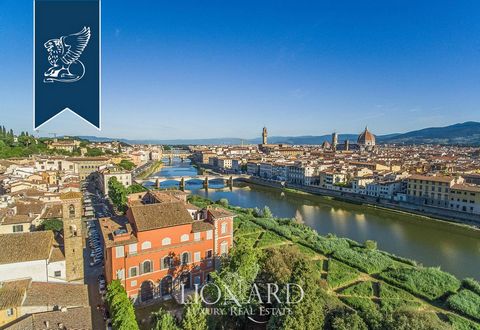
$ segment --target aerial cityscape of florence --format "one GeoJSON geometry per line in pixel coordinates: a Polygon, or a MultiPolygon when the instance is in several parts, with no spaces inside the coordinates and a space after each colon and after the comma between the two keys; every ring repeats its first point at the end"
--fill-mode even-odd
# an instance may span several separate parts
{"type": "Polygon", "coordinates": [[[52,329],[186,330],[229,329],[341,330],[440,329],[480,330],[480,3],[462,0],[454,2],[412,1],[222,1],[1,0],[0,9],[0,127],[0,329],[21,330],[52,329]]]}

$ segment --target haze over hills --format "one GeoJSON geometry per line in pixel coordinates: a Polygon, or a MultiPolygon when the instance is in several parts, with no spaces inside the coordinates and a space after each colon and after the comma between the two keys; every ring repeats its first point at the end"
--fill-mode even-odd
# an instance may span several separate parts
{"type": "MultiPolygon", "coordinates": [[[[405,133],[399,133],[376,136],[378,143],[413,144],[477,145],[480,145],[480,122],[474,122],[473,121],[442,127],[434,127],[417,130],[405,133]]],[[[133,140],[118,138],[114,138],[90,136],[78,136],[80,138],[96,142],[100,142],[116,140],[131,144],[156,144],[179,145],[190,145],[195,144],[206,145],[229,144],[233,145],[248,144],[257,144],[261,143],[261,138],[245,139],[228,137],[224,138],[194,139],[181,139],[167,140],[149,139],[133,140]]],[[[296,145],[305,144],[309,145],[318,144],[331,140],[331,134],[326,135],[314,136],[272,136],[267,139],[269,143],[279,144],[279,143],[296,145]]],[[[342,142],[347,139],[351,142],[355,143],[359,134],[339,134],[339,141],[342,142]]]]}

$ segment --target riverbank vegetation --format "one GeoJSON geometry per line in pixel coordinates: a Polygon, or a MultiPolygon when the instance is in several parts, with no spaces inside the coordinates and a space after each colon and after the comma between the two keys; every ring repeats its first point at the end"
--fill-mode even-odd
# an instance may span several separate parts
{"type": "MultiPolygon", "coordinates": [[[[435,268],[418,265],[415,261],[392,255],[377,249],[373,240],[362,243],[332,235],[322,236],[312,229],[291,219],[264,217],[262,212],[236,207],[226,206],[236,214],[234,222],[234,234],[235,246],[230,256],[224,260],[222,271],[211,275],[215,283],[221,283],[227,279],[223,269],[227,268],[229,273],[241,278],[245,272],[248,276],[244,281],[261,285],[272,279],[280,283],[297,283],[305,289],[305,297],[302,303],[294,306],[277,303],[273,307],[292,307],[290,315],[272,315],[268,320],[268,328],[273,329],[450,329],[480,329],[480,314],[478,308],[480,302],[479,283],[472,279],[466,279],[462,282],[452,275],[435,268]],[[248,264],[248,270],[240,268],[248,264]]],[[[215,322],[244,327],[253,324],[246,317],[217,316],[215,322]]],[[[190,196],[190,202],[201,208],[214,203],[198,196],[190,196]]]]}
{"type": "Polygon", "coordinates": [[[136,178],[141,179],[145,179],[157,172],[161,169],[163,165],[162,161],[159,160],[154,162],[146,169],[137,175],[136,178]]]}

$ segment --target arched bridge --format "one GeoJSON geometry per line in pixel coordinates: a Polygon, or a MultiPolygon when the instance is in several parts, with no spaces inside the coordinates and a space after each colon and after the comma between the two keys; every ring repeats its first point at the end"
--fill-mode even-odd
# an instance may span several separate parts
{"type": "Polygon", "coordinates": [[[188,181],[202,181],[204,187],[207,188],[210,181],[220,181],[218,180],[226,181],[231,186],[235,180],[239,180],[246,179],[250,177],[249,175],[244,175],[228,174],[224,175],[214,174],[208,175],[183,176],[163,177],[165,176],[153,176],[148,178],[144,180],[136,179],[135,181],[140,184],[147,182],[154,183],[158,189],[162,182],[171,181],[177,181],[180,183],[180,187],[184,187],[188,181]]]}

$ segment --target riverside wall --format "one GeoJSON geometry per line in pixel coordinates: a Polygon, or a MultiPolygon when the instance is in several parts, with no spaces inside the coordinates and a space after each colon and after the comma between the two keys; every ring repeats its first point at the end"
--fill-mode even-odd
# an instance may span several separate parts
{"type": "Polygon", "coordinates": [[[273,180],[268,180],[252,177],[250,178],[241,180],[247,183],[265,186],[278,189],[291,189],[306,193],[323,196],[327,196],[342,201],[358,204],[362,204],[374,207],[383,208],[390,210],[410,213],[422,216],[432,217],[442,220],[473,226],[480,227],[480,216],[477,214],[472,214],[464,213],[442,208],[425,205],[418,205],[405,202],[400,202],[382,198],[356,194],[348,192],[325,189],[320,187],[289,184],[273,180]]]}

